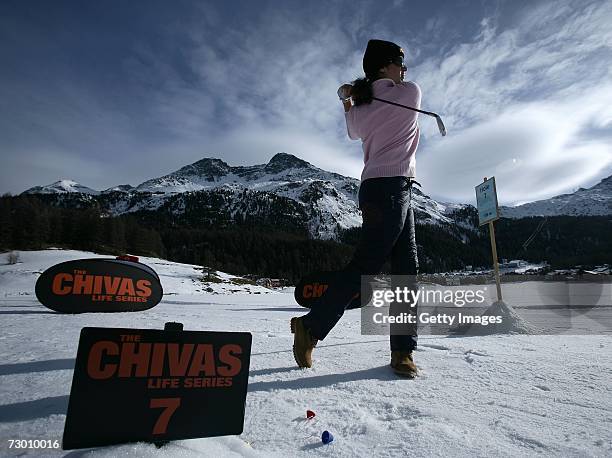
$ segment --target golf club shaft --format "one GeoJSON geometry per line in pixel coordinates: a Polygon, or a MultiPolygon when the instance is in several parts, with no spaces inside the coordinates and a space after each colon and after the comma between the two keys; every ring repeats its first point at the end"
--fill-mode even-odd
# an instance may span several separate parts
{"type": "Polygon", "coordinates": [[[440,132],[443,136],[446,135],[446,130],[439,115],[435,113],[422,110],[411,107],[390,101],[374,97],[373,96],[373,100],[381,101],[382,102],[397,106],[417,112],[434,117],[436,118],[440,132]]]}
{"type": "Polygon", "coordinates": [[[435,117],[436,117],[440,116],[435,113],[422,110],[411,107],[397,103],[390,101],[382,99],[376,97],[372,97],[373,100],[377,100],[383,102],[393,105],[401,107],[414,111],[428,115],[435,117]]]}

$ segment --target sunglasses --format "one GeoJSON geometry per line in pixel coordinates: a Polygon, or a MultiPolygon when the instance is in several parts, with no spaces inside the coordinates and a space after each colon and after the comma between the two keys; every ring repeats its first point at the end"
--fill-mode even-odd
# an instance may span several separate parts
{"type": "Polygon", "coordinates": [[[401,67],[402,70],[406,72],[407,68],[404,64],[403,59],[401,56],[399,56],[392,59],[391,58],[391,63],[392,63],[400,67],[401,67]]]}

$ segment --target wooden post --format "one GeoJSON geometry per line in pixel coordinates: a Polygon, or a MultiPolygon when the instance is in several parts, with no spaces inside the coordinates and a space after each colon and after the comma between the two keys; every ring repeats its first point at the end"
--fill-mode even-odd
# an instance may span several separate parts
{"type": "Polygon", "coordinates": [[[488,223],[490,236],[496,285],[497,293],[497,300],[502,302],[502,297],[499,267],[495,237],[494,226],[493,222],[499,218],[499,211],[496,188],[495,177],[490,180],[486,177],[485,176],[483,182],[475,188],[476,194],[477,206],[479,217],[479,227],[488,223]],[[491,180],[491,185],[484,185],[491,180]]]}
{"type": "Polygon", "coordinates": [[[501,289],[499,267],[496,246],[495,238],[494,225],[492,221],[488,222],[489,228],[492,251],[495,276],[497,292],[498,301],[502,301],[502,294],[501,289]]]}

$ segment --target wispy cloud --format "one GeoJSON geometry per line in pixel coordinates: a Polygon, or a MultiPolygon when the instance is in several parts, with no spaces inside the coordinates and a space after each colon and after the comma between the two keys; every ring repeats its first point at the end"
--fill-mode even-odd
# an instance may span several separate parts
{"type": "MultiPolygon", "coordinates": [[[[190,30],[191,46],[185,53],[185,62],[197,82],[198,89],[181,89],[182,84],[171,87],[166,84],[158,94],[159,99],[169,101],[166,112],[158,111],[166,126],[185,139],[200,143],[200,150],[216,152],[229,162],[244,164],[267,161],[275,153],[281,151],[291,152],[322,167],[359,177],[362,162],[359,144],[347,144],[342,107],[337,101],[336,90],[340,82],[359,76],[360,70],[346,72],[360,64],[361,52],[356,50],[348,33],[337,27],[337,16],[341,11],[331,8],[328,17],[306,20],[294,16],[292,11],[282,9],[266,11],[261,20],[237,30],[228,27],[221,36],[214,32],[206,33],[195,26],[190,30]],[[185,107],[193,103],[208,106],[206,116],[196,116],[201,125],[190,125],[191,115],[185,107]],[[191,97],[189,91],[202,92],[191,97]]],[[[171,28],[171,34],[183,34],[185,29],[171,28]]],[[[146,52],[146,59],[154,59],[153,54],[146,52]]],[[[147,73],[146,67],[140,70],[147,73]]]]}
{"type": "Polygon", "coordinates": [[[581,132],[610,125],[612,98],[610,73],[612,4],[605,2],[586,4],[575,3],[559,9],[558,2],[550,2],[531,10],[509,29],[497,32],[494,18],[482,22],[482,32],[473,41],[458,44],[446,55],[429,59],[414,70],[424,90],[426,103],[441,107],[450,132],[449,138],[439,139],[434,135],[434,128],[423,123],[427,146],[421,150],[418,169],[429,192],[439,197],[459,201],[474,201],[473,187],[485,176],[496,175],[500,199],[506,204],[534,200],[573,190],[579,185],[592,184],[612,171],[612,148],[608,142],[582,136],[581,132]]]}
{"type": "MultiPolygon", "coordinates": [[[[609,63],[612,56],[612,2],[541,2],[516,11],[511,22],[495,8],[471,10],[470,25],[458,24],[445,8],[426,15],[420,32],[391,24],[415,6],[403,2],[381,6],[362,1],[350,4],[327,2],[316,7],[260,7],[230,15],[223,5],[194,3],[187,13],[162,22],[153,38],[136,36],[125,47],[114,74],[118,81],[112,88],[95,86],[78,74],[52,74],[42,85],[4,79],[0,93],[5,106],[22,106],[26,93],[30,109],[2,119],[3,151],[13,168],[0,171],[0,178],[14,190],[68,176],[98,189],[125,182],[133,184],[165,173],[206,156],[219,156],[231,164],[264,163],[279,150],[295,154],[323,168],[358,177],[362,167],[361,144],[347,140],[342,108],[335,94],[338,85],[361,75],[361,55],[369,37],[396,40],[408,49],[409,76],[423,87],[423,107],[441,113],[450,133],[443,139],[429,118],[420,118],[423,137],[417,156],[417,174],[427,193],[445,200],[473,202],[473,188],[485,176],[497,176],[501,201],[507,203],[535,200],[591,184],[612,172],[612,155],[606,131],[612,124],[612,81],[609,63]],[[44,157],[55,165],[44,170],[29,168],[27,164],[44,157]],[[50,178],[59,163],[64,173],[50,178]],[[78,168],[70,157],[80,157],[78,168]]],[[[18,44],[20,25],[12,28],[12,47],[18,44]]],[[[64,49],[56,45],[52,54],[64,49]]]]}

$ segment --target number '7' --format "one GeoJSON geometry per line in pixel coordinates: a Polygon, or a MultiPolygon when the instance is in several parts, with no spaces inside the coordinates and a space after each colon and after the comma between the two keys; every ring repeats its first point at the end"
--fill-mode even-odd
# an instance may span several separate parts
{"type": "Polygon", "coordinates": [[[164,408],[154,426],[152,434],[166,434],[168,424],[170,419],[179,406],[180,406],[181,398],[155,398],[150,400],[150,408],[164,408]]]}

